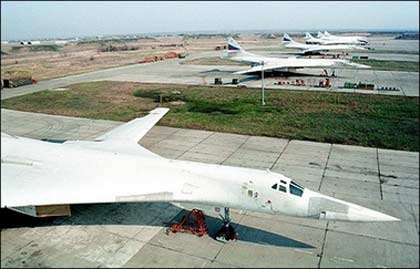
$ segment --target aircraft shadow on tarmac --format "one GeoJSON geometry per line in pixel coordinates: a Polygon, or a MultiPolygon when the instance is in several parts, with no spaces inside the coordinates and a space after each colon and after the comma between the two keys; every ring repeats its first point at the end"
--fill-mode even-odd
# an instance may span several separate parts
{"type": "MultiPolygon", "coordinates": [[[[269,72],[265,72],[264,76],[267,78],[275,78],[279,79],[293,77],[321,78],[319,79],[327,78],[346,78],[346,76],[334,75],[336,76],[328,76],[328,77],[321,74],[315,74],[305,73],[293,72],[275,71],[271,71],[269,72]]],[[[223,70],[216,68],[199,72],[201,74],[233,74],[237,71],[227,70],[223,70]]],[[[252,81],[257,79],[261,79],[261,72],[256,72],[248,74],[245,76],[240,78],[239,82],[243,82],[252,81]]]]}
{"type": "Polygon", "coordinates": [[[222,73],[233,73],[237,71],[226,70],[222,70],[217,68],[212,69],[198,72],[201,74],[222,73]]]}
{"type": "MultiPolygon", "coordinates": [[[[331,76],[327,76],[320,74],[315,74],[305,73],[295,72],[275,71],[270,71],[268,72],[264,72],[264,77],[267,78],[277,78],[277,79],[293,77],[305,77],[324,78],[340,78],[340,76],[336,76],[336,75],[332,77],[331,76]]],[[[261,72],[256,72],[254,73],[249,73],[249,75],[256,76],[259,80],[261,77],[261,72]]]]}
{"type": "MultiPolygon", "coordinates": [[[[162,227],[169,227],[174,223],[179,222],[188,211],[182,209],[169,203],[113,203],[111,204],[98,204],[72,205],[72,216],[62,217],[36,218],[24,215],[8,209],[1,209],[1,229],[17,228],[22,227],[40,227],[51,226],[74,225],[134,225],[162,227]]],[[[252,227],[239,224],[235,222],[235,215],[232,222],[238,235],[238,241],[243,241],[261,245],[296,248],[315,248],[312,246],[278,234],[252,227]]],[[[222,224],[222,219],[206,215],[205,217],[209,236],[214,239],[216,233],[220,228],[222,224]]]]}

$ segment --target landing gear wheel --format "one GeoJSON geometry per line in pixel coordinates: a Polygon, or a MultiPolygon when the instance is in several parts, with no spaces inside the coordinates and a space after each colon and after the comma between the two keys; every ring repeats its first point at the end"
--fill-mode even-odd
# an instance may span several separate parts
{"type": "Polygon", "coordinates": [[[221,216],[223,220],[223,225],[220,230],[216,233],[216,240],[223,242],[226,242],[230,240],[237,240],[237,234],[231,224],[230,212],[229,208],[225,207],[224,210],[224,214],[222,215],[221,216]]]}
{"type": "Polygon", "coordinates": [[[216,234],[216,240],[223,242],[226,242],[230,240],[237,240],[237,234],[234,229],[232,225],[229,223],[225,223],[221,228],[216,234]]]}

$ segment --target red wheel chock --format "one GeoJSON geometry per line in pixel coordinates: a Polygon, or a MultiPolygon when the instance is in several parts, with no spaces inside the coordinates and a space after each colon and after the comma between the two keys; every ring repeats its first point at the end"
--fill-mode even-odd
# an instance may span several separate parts
{"type": "Polygon", "coordinates": [[[196,209],[194,209],[191,211],[186,215],[182,217],[181,222],[173,224],[173,225],[165,231],[168,236],[170,232],[176,233],[177,232],[181,232],[194,234],[200,237],[206,234],[207,232],[207,226],[205,221],[205,217],[204,213],[200,210],[196,209]],[[191,223],[190,218],[192,214],[195,218],[192,226],[191,223]]]}

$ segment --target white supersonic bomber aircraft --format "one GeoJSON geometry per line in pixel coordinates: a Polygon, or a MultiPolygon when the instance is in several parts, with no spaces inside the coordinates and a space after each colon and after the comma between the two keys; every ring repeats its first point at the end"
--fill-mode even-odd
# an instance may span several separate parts
{"type": "Polygon", "coordinates": [[[233,38],[229,37],[228,40],[228,47],[226,53],[222,58],[233,61],[250,64],[251,68],[235,72],[234,74],[258,74],[264,70],[264,72],[268,71],[271,72],[275,71],[280,72],[294,72],[300,68],[323,68],[327,67],[336,68],[346,67],[363,68],[370,68],[370,66],[349,62],[351,61],[340,59],[311,59],[291,57],[287,58],[277,58],[258,55],[245,51],[233,38]]]}
{"type": "Polygon", "coordinates": [[[305,37],[305,43],[308,44],[332,45],[338,45],[342,44],[353,45],[367,45],[368,43],[367,39],[362,37],[354,36],[334,36],[330,35],[326,36],[320,32],[318,32],[317,37],[318,38],[313,37],[310,33],[306,32],[305,37]]]}
{"type": "Polygon", "coordinates": [[[297,49],[300,50],[300,54],[306,55],[313,54],[318,54],[322,52],[337,51],[341,51],[362,50],[366,50],[368,49],[360,46],[349,44],[336,44],[338,45],[331,44],[327,44],[323,45],[319,44],[305,44],[298,42],[294,40],[286,33],[283,35],[283,43],[284,47],[289,48],[297,49]]]}
{"type": "Polygon", "coordinates": [[[100,136],[95,141],[67,141],[63,143],[55,143],[14,136],[1,133],[1,207],[24,212],[25,207],[36,206],[82,204],[124,202],[164,202],[194,204],[196,208],[212,208],[221,215],[224,224],[218,234],[220,238],[227,240],[232,239],[232,234],[228,236],[226,232],[233,229],[229,213],[229,208],[275,214],[330,220],[353,221],[395,221],[399,219],[355,204],[321,194],[303,187],[295,180],[280,174],[269,171],[202,163],[164,158],[140,146],[138,142],[170,109],[157,107],[146,116],[134,119],[100,136]]]}
{"type": "Polygon", "coordinates": [[[333,40],[350,43],[355,44],[363,45],[367,45],[369,43],[366,37],[362,36],[342,36],[332,35],[326,31],[324,31],[324,33],[319,32],[317,33],[317,37],[325,40],[333,40]]]}

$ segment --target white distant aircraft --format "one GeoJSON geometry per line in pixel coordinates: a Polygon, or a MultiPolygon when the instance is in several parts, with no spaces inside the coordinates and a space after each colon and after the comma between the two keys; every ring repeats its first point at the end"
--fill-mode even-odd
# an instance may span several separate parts
{"type": "Polygon", "coordinates": [[[234,237],[226,231],[233,231],[229,209],[234,208],[272,214],[282,214],[291,216],[330,220],[355,221],[395,221],[399,219],[367,208],[318,193],[303,187],[294,180],[280,174],[269,171],[169,159],[159,156],[140,146],[137,142],[170,110],[166,108],[156,108],[144,117],[135,119],[116,128],[100,136],[94,141],[67,141],[61,144],[1,134],[1,207],[12,208],[17,211],[25,213],[27,207],[34,206],[124,202],[165,202],[195,204],[197,209],[210,207],[221,214],[224,224],[218,234],[220,240],[228,240],[234,237]]]}
{"type": "Polygon", "coordinates": [[[289,72],[294,71],[299,68],[312,67],[314,68],[319,67],[333,67],[333,68],[349,66],[359,68],[370,68],[370,66],[360,64],[352,63],[346,60],[340,59],[309,59],[292,57],[290,58],[278,58],[262,56],[245,51],[231,36],[228,40],[227,54],[223,58],[234,61],[246,63],[252,65],[251,69],[235,72],[235,74],[251,74],[263,71],[272,71],[289,72]]]}
{"type": "Polygon", "coordinates": [[[312,54],[318,54],[322,52],[335,51],[339,51],[360,50],[367,50],[366,48],[354,45],[350,45],[340,44],[342,45],[327,44],[323,45],[319,44],[306,44],[300,43],[294,40],[286,33],[283,36],[283,41],[284,47],[298,49],[302,51],[300,53],[305,55],[312,54]]]}
{"type": "Polygon", "coordinates": [[[313,37],[310,33],[306,32],[305,35],[304,39],[306,44],[319,45],[335,45],[336,43],[332,41],[327,40],[319,38],[317,38],[313,37]]]}
{"type": "Polygon", "coordinates": [[[368,44],[368,41],[366,37],[360,36],[340,36],[332,35],[326,31],[323,32],[325,33],[318,32],[318,38],[320,38],[326,40],[333,40],[337,41],[348,42],[353,44],[366,45],[368,44]]]}
{"type": "Polygon", "coordinates": [[[31,45],[32,44],[31,41],[20,41],[19,44],[22,45],[31,45]]]}
{"type": "Polygon", "coordinates": [[[368,43],[367,39],[363,37],[353,36],[334,36],[330,35],[327,31],[327,37],[326,35],[321,33],[322,32],[318,32],[317,37],[317,38],[313,37],[310,33],[307,32],[305,36],[306,44],[311,44],[332,45],[346,45],[344,44],[351,45],[367,45],[368,43]]]}

